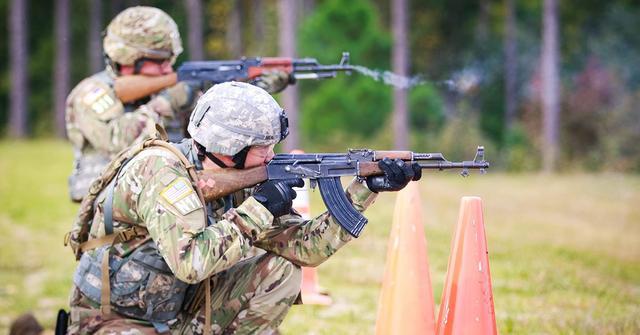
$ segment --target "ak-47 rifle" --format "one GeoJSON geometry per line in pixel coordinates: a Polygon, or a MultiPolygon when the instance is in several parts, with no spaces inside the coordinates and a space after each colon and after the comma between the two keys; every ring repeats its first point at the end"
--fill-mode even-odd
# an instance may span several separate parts
{"type": "MultiPolygon", "coordinates": [[[[206,88],[215,84],[231,81],[251,82],[263,74],[274,70],[285,71],[295,80],[304,79],[325,79],[335,77],[338,72],[350,73],[353,68],[349,63],[349,52],[343,52],[340,63],[332,65],[322,65],[314,58],[303,58],[299,59],[283,57],[267,57],[243,58],[236,60],[204,61],[188,61],[181,64],[176,72],[161,76],[132,75],[115,78],[114,89],[117,97],[124,103],[130,103],[149,96],[175,84],[179,81],[191,82],[195,87],[206,88]]],[[[176,117],[173,123],[165,126],[169,135],[169,139],[173,141],[181,139],[180,130],[184,129],[189,115],[176,117]]]]}
{"type": "Polygon", "coordinates": [[[223,197],[236,191],[256,185],[267,180],[279,180],[297,178],[310,179],[312,188],[319,184],[320,193],[325,204],[331,214],[339,224],[353,236],[358,237],[368,220],[352,206],[344,192],[339,177],[348,176],[366,177],[384,174],[378,165],[378,161],[386,157],[393,159],[401,159],[409,163],[417,162],[422,169],[442,170],[455,169],[462,169],[461,174],[466,177],[469,173],[469,169],[479,169],[483,174],[489,166],[489,162],[484,160],[484,147],[478,146],[474,161],[451,162],[445,159],[441,153],[416,153],[409,151],[380,151],[368,149],[350,149],[346,154],[338,153],[278,154],[265,166],[242,170],[228,169],[221,171],[199,171],[197,184],[207,202],[223,197]]]}
{"type": "Polygon", "coordinates": [[[322,65],[314,58],[303,58],[299,59],[284,57],[270,57],[242,58],[238,60],[206,61],[191,61],[183,63],[178,69],[178,81],[194,81],[208,85],[231,81],[250,81],[256,79],[263,74],[275,70],[284,71],[296,80],[301,79],[325,79],[335,77],[340,70],[349,73],[353,68],[349,63],[349,52],[343,52],[341,60],[339,64],[331,65],[322,65]]]}

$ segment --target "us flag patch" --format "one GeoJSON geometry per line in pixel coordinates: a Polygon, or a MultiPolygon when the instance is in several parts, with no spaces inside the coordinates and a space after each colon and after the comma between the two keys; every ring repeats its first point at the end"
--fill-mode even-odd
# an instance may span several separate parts
{"type": "Polygon", "coordinates": [[[188,179],[182,177],[175,180],[164,189],[160,194],[168,203],[172,205],[183,215],[190,213],[193,211],[202,207],[202,205],[197,195],[194,191],[188,179]]]}

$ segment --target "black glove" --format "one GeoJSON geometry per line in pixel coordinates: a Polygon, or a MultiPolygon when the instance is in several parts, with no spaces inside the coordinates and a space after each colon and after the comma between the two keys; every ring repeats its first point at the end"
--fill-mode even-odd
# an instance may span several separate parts
{"type": "Polygon", "coordinates": [[[297,179],[292,179],[276,181],[268,181],[258,186],[253,193],[253,197],[273,214],[274,217],[279,217],[291,212],[293,198],[294,200],[297,195],[293,187],[300,187],[304,186],[304,181],[299,178],[297,179]]]}
{"type": "Polygon", "coordinates": [[[422,171],[418,163],[408,164],[400,159],[392,160],[388,158],[385,158],[377,163],[378,165],[385,175],[380,176],[371,176],[366,178],[367,187],[375,193],[387,191],[398,191],[405,187],[411,180],[418,181],[421,177],[422,171]]]}

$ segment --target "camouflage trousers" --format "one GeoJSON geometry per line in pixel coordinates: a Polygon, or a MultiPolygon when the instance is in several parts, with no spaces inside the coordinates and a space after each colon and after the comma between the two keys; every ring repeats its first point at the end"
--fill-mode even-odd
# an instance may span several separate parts
{"type": "MultiPolygon", "coordinates": [[[[301,282],[301,271],[300,267],[277,255],[270,253],[264,254],[244,260],[230,268],[211,277],[212,298],[211,319],[213,334],[272,334],[283,320],[291,306],[299,295],[301,282]]],[[[99,303],[89,300],[74,286],[71,296],[71,321],[68,334],[101,334],[118,335],[157,334],[153,326],[146,322],[119,316],[113,312],[107,319],[100,314],[99,303]]],[[[171,334],[203,334],[205,321],[204,307],[202,303],[200,308],[193,314],[186,311],[180,314],[176,320],[171,321],[169,326],[171,334]]]]}

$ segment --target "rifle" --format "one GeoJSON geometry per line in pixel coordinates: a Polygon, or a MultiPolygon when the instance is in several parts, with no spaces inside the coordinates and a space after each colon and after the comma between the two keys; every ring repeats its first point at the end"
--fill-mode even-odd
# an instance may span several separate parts
{"type": "MultiPolygon", "coordinates": [[[[304,58],[298,59],[283,57],[262,57],[248,58],[244,57],[238,60],[204,61],[188,61],[181,64],[176,72],[161,76],[132,75],[115,78],[114,89],[117,97],[124,103],[130,103],[159,92],[163,89],[174,85],[179,81],[187,81],[202,89],[220,83],[231,81],[238,81],[249,82],[270,71],[278,70],[287,72],[294,79],[322,79],[333,78],[341,71],[349,74],[353,68],[349,63],[349,52],[343,52],[340,63],[333,65],[322,65],[314,58],[304,58]]],[[[174,141],[182,140],[190,112],[185,115],[178,115],[165,126],[169,134],[169,140],[174,141]]]]}
{"type": "Polygon", "coordinates": [[[350,72],[353,68],[349,63],[349,52],[343,52],[340,63],[333,65],[322,65],[314,58],[304,58],[298,59],[283,57],[262,57],[248,58],[244,57],[238,60],[204,61],[188,61],[181,64],[176,72],[161,76],[135,75],[116,77],[114,87],[117,98],[126,104],[148,96],[173,85],[180,81],[187,81],[196,82],[197,86],[204,87],[228,81],[252,81],[268,71],[279,70],[289,73],[294,79],[324,79],[336,77],[338,71],[350,72]]]}
{"type": "Polygon", "coordinates": [[[230,81],[248,81],[253,80],[265,73],[276,70],[284,71],[290,75],[293,79],[324,79],[336,77],[338,71],[344,71],[348,73],[354,68],[349,64],[349,52],[343,52],[340,63],[335,65],[322,65],[314,58],[307,58],[297,59],[285,57],[266,57],[246,58],[244,57],[239,60],[207,61],[191,61],[183,63],[178,69],[178,80],[183,81],[195,81],[207,84],[215,84],[230,81]]]}
{"type": "Polygon", "coordinates": [[[453,162],[449,161],[440,153],[416,153],[409,151],[382,151],[367,149],[349,149],[346,154],[338,153],[278,154],[265,166],[241,170],[235,169],[226,169],[222,171],[216,171],[206,170],[197,172],[198,177],[197,184],[206,201],[216,200],[239,190],[253,186],[268,180],[280,180],[296,178],[310,179],[312,188],[319,187],[322,198],[328,210],[337,222],[354,237],[358,237],[368,220],[352,206],[343,189],[339,177],[348,176],[366,177],[384,174],[378,166],[378,162],[384,158],[399,159],[409,163],[417,162],[422,169],[435,170],[462,169],[461,176],[469,176],[469,169],[479,169],[482,174],[489,166],[489,162],[484,160],[484,147],[479,146],[472,161],[453,162]]]}

